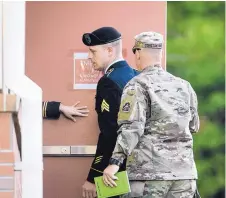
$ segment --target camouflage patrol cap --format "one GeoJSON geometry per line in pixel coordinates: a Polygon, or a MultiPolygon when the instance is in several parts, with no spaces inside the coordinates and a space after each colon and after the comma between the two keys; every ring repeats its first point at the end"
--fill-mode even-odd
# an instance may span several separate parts
{"type": "Polygon", "coordinates": [[[143,32],[135,36],[135,44],[132,50],[134,54],[137,49],[145,48],[158,49],[162,49],[163,45],[163,35],[159,34],[161,33],[153,32],[143,32]]]}

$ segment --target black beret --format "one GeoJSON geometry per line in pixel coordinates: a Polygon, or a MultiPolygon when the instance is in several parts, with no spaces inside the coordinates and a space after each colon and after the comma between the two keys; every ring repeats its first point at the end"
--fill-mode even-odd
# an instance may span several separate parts
{"type": "Polygon", "coordinates": [[[83,42],[86,46],[90,46],[101,45],[113,42],[118,40],[121,39],[121,35],[115,28],[111,27],[103,27],[96,30],[91,33],[87,33],[83,34],[83,39],[82,37],[83,42]]]}

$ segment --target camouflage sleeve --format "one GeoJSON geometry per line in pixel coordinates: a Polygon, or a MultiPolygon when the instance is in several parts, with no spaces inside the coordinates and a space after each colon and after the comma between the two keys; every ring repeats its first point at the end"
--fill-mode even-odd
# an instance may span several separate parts
{"type": "Polygon", "coordinates": [[[191,133],[195,133],[199,131],[199,126],[200,124],[198,112],[198,103],[197,96],[191,85],[189,84],[190,100],[190,106],[191,116],[191,120],[189,124],[189,128],[191,132],[191,133]]]}
{"type": "Polygon", "coordinates": [[[146,121],[146,114],[148,106],[148,100],[146,96],[145,91],[141,86],[141,85],[137,83],[133,84],[130,83],[124,90],[122,96],[120,108],[118,116],[118,123],[120,127],[118,131],[118,136],[115,148],[113,152],[112,158],[119,160],[122,163],[125,158],[130,155],[135,147],[138,143],[141,136],[143,135],[146,121]]]}

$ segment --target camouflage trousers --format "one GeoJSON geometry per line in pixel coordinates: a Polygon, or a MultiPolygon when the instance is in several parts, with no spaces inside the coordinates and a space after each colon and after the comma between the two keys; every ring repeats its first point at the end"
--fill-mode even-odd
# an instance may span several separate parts
{"type": "Polygon", "coordinates": [[[196,180],[177,180],[173,181],[130,181],[131,193],[121,196],[121,198],[193,198],[196,191],[196,180]]]}

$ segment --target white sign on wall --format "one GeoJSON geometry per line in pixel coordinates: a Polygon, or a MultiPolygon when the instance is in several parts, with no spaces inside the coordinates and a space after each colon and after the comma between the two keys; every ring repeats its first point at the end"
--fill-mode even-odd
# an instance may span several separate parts
{"type": "Polygon", "coordinates": [[[74,80],[73,89],[96,89],[98,81],[102,77],[102,73],[99,71],[95,71],[90,60],[88,58],[88,53],[75,53],[73,54],[74,64],[74,80]]]}

